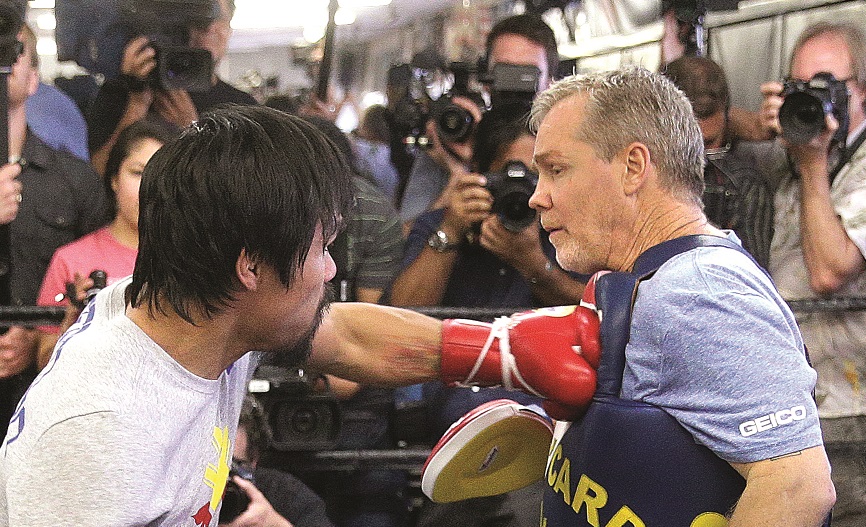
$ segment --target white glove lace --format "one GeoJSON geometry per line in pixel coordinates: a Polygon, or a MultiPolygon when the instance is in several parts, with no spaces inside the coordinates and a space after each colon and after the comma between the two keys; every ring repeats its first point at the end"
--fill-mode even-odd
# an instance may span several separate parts
{"type": "Polygon", "coordinates": [[[520,389],[540,397],[542,396],[522,378],[517,367],[516,361],[510,349],[509,331],[514,327],[515,323],[510,317],[500,317],[495,319],[491,326],[491,331],[478,357],[474,366],[466,378],[461,384],[465,386],[472,386],[474,378],[484,361],[488,352],[495,340],[499,339],[499,349],[502,380],[501,385],[508,390],[520,389]],[[519,386],[515,388],[512,382],[512,376],[517,379],[519,386]]]}

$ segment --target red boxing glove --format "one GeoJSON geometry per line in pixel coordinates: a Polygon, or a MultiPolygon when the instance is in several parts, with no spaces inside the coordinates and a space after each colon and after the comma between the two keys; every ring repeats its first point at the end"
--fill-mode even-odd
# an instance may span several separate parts
{"type": "Polygon", "coordinates": [[[442,336],[441,379],[446,382],[482,386],[501,385],[508,389],[518,389],[547,399],[543,405],[552,419],[571,420],[583,413],[593,397],[596,386],[596,374],[601,352],[599,330],[600,318],[595,306],[594,291],[596,274],[588,283],[580,305],[539,309],[498,319],[492,324],[468,320],[452,319],[443,321],[442,336]]]}

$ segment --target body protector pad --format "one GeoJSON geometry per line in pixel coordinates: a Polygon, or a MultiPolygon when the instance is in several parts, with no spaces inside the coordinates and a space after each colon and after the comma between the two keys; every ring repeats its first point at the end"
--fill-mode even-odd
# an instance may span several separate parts
{"type": "Polygon", "coordinates": [[[598,371],[598,388],[585,416],[575,423],[558,422],[545,473],[548,485],[545,493],[541,524],[550,527],[577,526],[612,527],[722,527],[727,525],[726,517],[742,493],[746,482],[732,467],[704,446],[697,444],[689,432],[660,407],[619,398],[625,361],[625,348],[629,339],[632,306],[639,282],[649,278],[663,263],[676,254],[701,246],[724,246],[743,251],[738,245],[726,239],[712,236],[686,236],[654,246],[638,257],[633,273],[608,273],[598,278],[596,285],[596,306],[601,312],[601,359],[598,371]]]}

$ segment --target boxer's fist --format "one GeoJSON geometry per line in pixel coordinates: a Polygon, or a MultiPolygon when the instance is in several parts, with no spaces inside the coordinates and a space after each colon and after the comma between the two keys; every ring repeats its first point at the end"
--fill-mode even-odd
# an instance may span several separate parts
{"type": "Polygon", "coordinates": [[[600,359],[599,318],[594,303],[594,278],[587,286],[581,305],[549,308],[516,314],[511,317],[499,319],[492,324],[458,319],[444,320],[442,334],[441,377],[443,381],[482,386],[501,385],[509,389],[517,389],[548,399],[544,407],[554,419],[572,419],[580,414],[590,402],[596,387],[596,370],[600,359]]]}

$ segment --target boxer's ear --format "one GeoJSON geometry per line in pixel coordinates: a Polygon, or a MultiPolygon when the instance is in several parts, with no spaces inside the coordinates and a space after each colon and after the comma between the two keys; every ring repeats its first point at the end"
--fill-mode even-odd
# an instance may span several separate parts
{"type": "Polygon", "coordinates": [[[259,265],[257,261],[251,259],[247,253],[246,249],[242,249],[238,257],[236,264],[236,274],[241,285],[248,290],[252,291],[257,289],[259,278],[259,265]]]}

